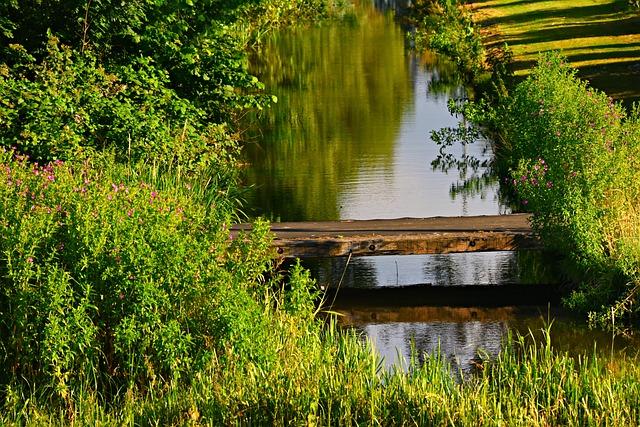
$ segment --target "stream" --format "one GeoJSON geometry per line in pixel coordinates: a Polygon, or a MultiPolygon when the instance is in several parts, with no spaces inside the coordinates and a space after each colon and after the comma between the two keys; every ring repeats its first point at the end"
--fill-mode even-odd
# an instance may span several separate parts
{"type": "MultiPolygon", "coordinates": [[[[398,24],[389,1],[359,4],[355,19],[274,34],[251,59],[251,72],[266,84],[267,92],[276,95],[279,102],[259,116],[247,119],[254,124],[245,131],[246,182],[250,187],[246,209],[251,216],[263,216],[274,221],[292,221],[507,214],[511,212],[487,166],[492,154],[490,142],[479,138],[474,144],[453,146],[448,150],[457,159],[473,159],[473,167],[450,168],[434,163],[441,150],[430,138],[431,131],[457,126],[461,118],[450,115],[447,102],[468,96],[452,64],[430,52],[417,57],[407,48],[406,30],[398,24]]],[[[553,319],[552,336],[556,347],[574,352],[613,348],[609,334],[591,330],[560,308],[549,290],[556,280],[553,263],[537,253],[495,252],[422,256],[391,256],[323,259],[304,262],[322,287],[340,290],[331,309],[341,313],[342,324],[358,329],[371,339],[388,366],[408,358],[413,345],[419,354],[439,350],[464,371],[471,370],[478,351],[496,357],[508,330],[524,333],[541,329],[553,319]],[[476,290],[468,295],[489,295],[485,297],[461,297],[468,290],[476,290]]],[[[617,338],[613,347],[623,348],[628,344],[617,338]]]]}

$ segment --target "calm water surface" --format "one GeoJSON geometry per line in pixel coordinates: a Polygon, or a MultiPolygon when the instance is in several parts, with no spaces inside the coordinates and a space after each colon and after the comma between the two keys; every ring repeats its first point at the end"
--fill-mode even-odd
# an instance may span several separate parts
{"type": "MultiPolygon", "coordinates": [[[[395,22],[391,13],[384,13],[372,4],[358,8],[358,18],[347,24],[332,24],[274,35],[252,58],[252,70],[278,98],[278,103],[258,117],[245,135],[250,141],[245,150],[247,183],[252,187],[248,205],[250,213],[279,221],[291,221],[506,214],[511,210],[501,202],[498,185],[485,168],[446,171],[431,165],[440,148],[429,139],[431,131],[458,125],[459,119],[448,112],[447,101],[467,95],[450,64],[431,53],[417,58],[406,50],[405,31],[395,22]]],[[[479,348],[493,355],[499,351],[502,337],[508,329],[541,324],[540,308],[456,307],[456,300],[430,307],[394,308],[393,296],[386,305],[356,309],[338,302],[346,323],[361,329],[370,337],[389,364],[408,355],[410,342],[414,342],[418,351],[431,351],[437,346],[465,369],[479,348]]],[[[307,264],[321,285],[328,287],[377,288],[421,284],[433,286],[475,286],[554,281],[546,263],[537,255],[502,252],[423,256],[364,257],[347,260],[343,258],[326,259],[307,264]]],[[[458,159],[467,154],[481,163],[491,159],[491,144],[481,140],[472,145],[452,147],[451,151],[458,159]]],[[[570,327],[557,327],[559,334],[580,330],[579,339],[564,340],[591,350],[594,336],[572,321],[557,319],[570,327]]]]}
{"type": "MultiPolygon", "coordinates": [[[[447,126],[457,126],[458,120],[447,111],[448,99],[464,97],[465,91],[458,84],[452,66],[434,56],[415,57],[406,52],[404,31],[393,22],[393,16],[368,9],[356,24],[324,26],[276,36],[256,55],[253,70],[279,98],[278,105],[266,112],[260,123],[260,133],[255,134],[245,153],[251,166],[247,172],[247,182],[254,186],[250,203],[256,213],[281,221],[355,219],[496,214],[509,212],[498,200],[498,185],[491,183],[452,195],[452,187],[461,186],[474,175],[433,170],[430,163],[437,157],[438,148],[429,138],[430,132],[447,126]]],[[[468,152],[481,160],[491,159],[489,143],[479,143],[468,147],[468,152]]],[[[485,172],[482,168],[474,176],[479,177],[485,172]]]]}

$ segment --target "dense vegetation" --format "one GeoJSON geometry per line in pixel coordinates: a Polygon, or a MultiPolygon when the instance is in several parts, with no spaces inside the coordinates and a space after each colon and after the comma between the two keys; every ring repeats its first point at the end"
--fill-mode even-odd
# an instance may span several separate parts
{"type": "Polygon", "coordinates": [[[142,1],[123,4],[106,1],[3,2],[0,6],[0,165],[0,245],[1,359],[5,367],[0,378],[3,406],[10,411],[21,407],[32,398],[73,422],[82,400],[90,397],[102,405],[127,391],[160,390],[175,381],[184,381],[216,360],[239,358],[261,364],[271,364],[278,354],[266,345],[272,329],[271,309],[305,324],[310,321],[314,296],[309,279],[292,273],[285,296],[278,276],[266,278],[272,264],[266,226],[257,223],[251,236],[232,240],[227,227],[237,216],[238,205],[236,116],[245,110],[264,108],[273,98],[260,93],[263,85],[246,71],[245,45],[276,26],[297,20],[316,19],[347,9],[322,1],[288,2],[142,1]]]}
{"type": "MultiPolygon", "coordinates": [[[[565,58],[554,52],[541,56],[537,67],[530,70],[530,76],[516,85],[509,75],[509,57],[503,57],[501,64],[494,64],[492,85],[484,84],[483,100],[461,107],[468,118],[492,132],[496,141],[497,162],[496,167],[505,180],[504,184],[515,196],[520,209],[534,212],[533,224],[549,249],[566,256],[568,277],[578,285],[565,301],[570,307],[589,314],[591,320],[610,327],[623,328],[637,322],[637,292],[640,281],[640,254],[637,204],[640,199],[638,154],[640,138],[640,117],[637,107],[627,109],[603,93],[589,87],[586,82],[576,77],[577,70],[568,65],[565,58]]],[[[458,34],[477,34],[458,25],[446,25],[450,21],[471,25],[469,17],[456,2],[437,0],[431,8],[436,14],[422,20],[421,34],[428,39],[438,25],[445,25],[448,31],[458,34]]],[[[468,52],[467,45],[475,46],[481,39],[477,36],[467,38],[457,37],[449,38],[456,47],[439,47],[437,38],[428,45],[447,53],[468,52]]],[[[481,65],[485,54],[470,57],[481,65]]],[[[487,82],[482,77],[475,82],[487,82]]]]}
{"type": "Polygon", "coordinates": [[[636,294],[640,281],[639,213],[637,206],[640,199],[640,165],[637,160],[640,154],[640,117],[635,109],[629,112],[604,94],[587,87],[586,83],[575,78],[575,72],[556,54],[541,56],[539,65],[527,80],[519,85],[492,110],[492,122],[502,134],[502,158],[511,174],[510,184],[525,208],[535,213],[534,225],[548,247],[568,256],[576,271],[580,286],[566,302],[574,308],[590,312],[604,322],[637,313],[636,294]]]}
{"type": "Polygon", "coordinates": [[[251,234],[233,239],[227,228],[238,215],[236,116],[248,110],[266,107],[273,99],[261,93],[262,84],[246,72],[244,48],[275,26],[340,13],[343,6],[321,0],[287,1],[149,1],[120,2],[90,1],[8,2],[0,3],[0,348],[3,368],[0,378],[0,422],[7,425],[366,424],[515,424],[532,425],[600,423],[638,424],[640,372],[632,362],[611,366],[594,357],[574,359],[523,337],[509,343],[498,360],[479,363],[479,376],[458,383],[444,361],[434,356],[404,372],[383,372],[380,359],[359,338],[316,320],[316,291],[308,273],[296,265],[285,282],[273,269],[266,224],[257,221],[251,234]]]}
{"type": "Polygon", "coordinates": [[[468,77],[473,77],[486,69],[485,52],[470,15],[460,4],[457,0],[417,0],[413,6],[411,15],[413,23],[417,28],[413,36],[417,50],[430,49],[446,55],[454,61],[462,72],[468,77]]]}

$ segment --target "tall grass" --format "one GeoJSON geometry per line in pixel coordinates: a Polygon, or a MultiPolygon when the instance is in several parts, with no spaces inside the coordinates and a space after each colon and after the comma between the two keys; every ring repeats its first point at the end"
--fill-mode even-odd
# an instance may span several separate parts
{"type": "Polygon", "coordinates": [[[188,381],[124,389],[105,405],[100,396],[88,391],[75,396],[74,411],[71,415],[51,405],[41,396],[33,395],[7,400],[1,421],[5,422],[36,425],[44,423],[67,425],[71,419],[80,424],[95,425],[378,425],[519,425],[536,426],[559,425],[636,425],[640,420],[640,371],[635,358],[618,358],[614,363],[588,354],[574,358],[551,349],[549,330],[524,336],[508,337],[498,360],[480,363],[477,375],[456,382],[444,358],[432,354],[419,366],[413,362],[404,370],[384,371],[380,360],[371,347],[361,344],[359,338],[350,333],[341,333],[333,323],[323,328],[318,324],[301,326],[280,315],[272,319],[273,337],[265,344],[280,354],[274,363],[262,366],[244,361],[230,354],[210,360],[208,364],[193,374],[188,381]]]}

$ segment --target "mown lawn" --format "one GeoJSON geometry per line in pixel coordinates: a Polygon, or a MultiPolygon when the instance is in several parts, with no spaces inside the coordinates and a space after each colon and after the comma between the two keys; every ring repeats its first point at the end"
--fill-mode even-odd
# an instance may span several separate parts
{"type": "Polygon", "coordinates": [[[640,10],[629,7],[626,0],[478,0],[469,4],[475,22],[480,26],[483,41],[489,49],[501,47],[506,42],[513,54],[515,75],[526,75],[535,64],[539,53],[552,50],[561,50],[571,64],[579,69],[579,76],[590,81],[593,86],[606,92],[615,98],[627,101],[640,100],[640,10]]]}

